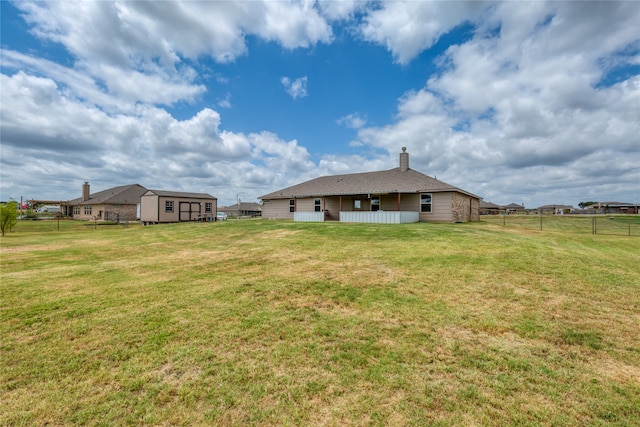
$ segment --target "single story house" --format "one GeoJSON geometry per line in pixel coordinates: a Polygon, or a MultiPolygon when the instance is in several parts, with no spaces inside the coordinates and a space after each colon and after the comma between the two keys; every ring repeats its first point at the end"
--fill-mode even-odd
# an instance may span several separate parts
{"type": "Polygon", "coordinates": [[[608,214],[618,213],[625,214],[637,214],[640,210],[640,204],[636,203],[632,203],[618,202],[613,201],[611,202],[598,202],[590,206],[590,208],[595,210],[599,213],[608,214]]]}
{"type": "Polygon", "coordinates": [[[424,221],[435,222],[462,222],[479,220],[479,209],[480,197],[409,168],[409,155],[404,146],[400,155],[399,167],[383,171],[326,176],[314,179],[261,196],[262,203],[262,217],[268,219],[292,219],[296,221],[311,221],[315,222],[328,221],[378,223],[400,223],[424,221]]]}
{"type": "Polygon", "coordinates": [[[157,190],[148,190],[141,196],[141,212],[140,219],[143,225],[151,224],[177,222],[194,221],[214,221],[217,211],[217,198],[207,193],[200,193],[180,192],[157,190]]]}
{"type": "Polygon", "coordinates": [[[244,216],[257,217],[261,216],[262,211],[262,207],[259,203],[251,202],[241,202],[238,204],[236,204],[219,208],[219,211],[223,212],[230,216],[235,216],[239,217],[244,216]]]}
{"type": "Polygon", "coordinates": [[[139,218],[140,214],[140,199],[142,195],[148,189],[138,184],[133,184],[115,187],[92,194],[90,192],[90,183],[84,182],[82,186],[82,197],[64,202],[60,204],[61,214],[77,220],[103,220],[110,221],[135,220],[139,218]]]}
{"type": "Polygon", "coordinates": [[[524,205],[520,205],[516,203],[512,203],[503,207],[505,208],[507,214],[524,214],[526,211],[526,207],[525,209],[524,205]]]}
{"type": "Polygon", "coordinates": [[[504,207],[487,201],[481,200],[480,203],[480,214],[483,215],[497,215],[505,212],[505,208],[504,207]]]}
{"type": "Polygon", "coordinates": [[[574,210],[573,206],[569,205],[553,204],[555,205],[544,205],[537,208],[536,210],[538,214],[549,215],[547,214],[559,215],[572,213],[574,210]]]}

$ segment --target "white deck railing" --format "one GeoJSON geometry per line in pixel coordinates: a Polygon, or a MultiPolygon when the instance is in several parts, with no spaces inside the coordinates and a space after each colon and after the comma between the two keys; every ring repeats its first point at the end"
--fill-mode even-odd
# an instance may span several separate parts
{"type": "Polygon", "coordinates": [[[340,215],[340,222],[363,223],[373,223],[394,224],[418,222],[419,220],[419,212],[415,211],[372,211],[356,212],[350,211],[346,212],[341,210],[340,215]]]}
{"type": "Polygon", "coordinates": [[[306,212],[303,211],[299,212],[294,212],[294,221],[299,222],[323,222],[325,217],[324,212],[306,212]]]}

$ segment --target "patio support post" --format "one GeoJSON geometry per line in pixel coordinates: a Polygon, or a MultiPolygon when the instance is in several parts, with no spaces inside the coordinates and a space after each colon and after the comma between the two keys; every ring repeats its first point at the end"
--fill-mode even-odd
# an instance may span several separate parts
{"type": "Polygon", "coordinates": [[[401,209],[401,195],[402,194],[398,193],[397,202],[397,210],[400,211],[401,209]]]}

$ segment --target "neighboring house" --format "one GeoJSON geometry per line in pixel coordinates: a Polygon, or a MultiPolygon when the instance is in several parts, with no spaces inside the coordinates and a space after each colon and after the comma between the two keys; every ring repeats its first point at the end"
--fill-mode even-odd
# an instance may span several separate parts
{"type": "Polygon", "coordinates": [[[89,182],[85,182],[82,187],[82,197],[61,203],[61,214],[71,217],[76,220],[101,220],[112,221],[135,220],[139,218],[140,212],[140,197],[148,189],[138,184],[134,184],[115,187],[95,193],[91,194],[89,182]]]}
{"type": "Polygon", "coordinates": [[[617,202],[598,202],[588,208],[595,209],[599,213],[608,214],[615,213],[634,214],[638,214],[640,208],[640,204],[634,203],[627,203],[617,202]]]}
{"type": "Polygon", "coordinates": [[[524,205],[520,205],[515,203],[512,203],[503,207],[505,209],[507,214],[524,214],[526,211],[524,205]]]}
{"type": "Polygon", "coordinates": [[[140,219],[143,225],[151,224],[177,222],[192,221],[214,221],[217,211],[217,198],[207,193],[198,193],[180,192],[157,190],[148,190],[141,196],[141,212],[140,219]]]}
{"type": "Polygon", "coordinates": [[[219,208],[219,211],[224,212],[230,216],[249,216],[254,217],[261,216],[262,212],[262,207],[259,203],[245,202],[239,202],[241,203],[219,208]]]}
{"type": "Polygon", "coordinates": [[[544,205],[537,208],[537,212],[543,214],[556,214],[560,215],[565,214],[572,213],[574,209],[571,205],[565,205],[556,204],[552,205],[544,205]]]}
{"type": "Polygon", "coordinates": [[[481,215],[497,215],[505,212],[505,208],[503,206],[497,205],[487,201],[481,200],[479,206],[481,215]]]}
{"type": "Polygon", "coordinates": [[[435,222],[459,222],[479,220],[479,197],[475,195],[409,168],[409,155],[403,146],[399,167],[384,171],[327,176],[308,181],[261,196],[262,202],[262,217],[269,219],[293,219],[297,221],[330,221],[383,223],[398,223],[424,221],[435,222]]]}

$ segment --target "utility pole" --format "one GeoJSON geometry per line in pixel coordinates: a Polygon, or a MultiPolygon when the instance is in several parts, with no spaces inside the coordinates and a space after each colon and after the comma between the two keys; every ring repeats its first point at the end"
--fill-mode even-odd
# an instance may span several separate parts
{"type": "Polygon", "coordinates": [[[240,205],[239,204],[240,202],[239,195],[244,194],[244,192],[240,192],[236,194],[237,202],[237,212],[236,219],[239,219],[240,217],[239,213],[240,209],[240,205]]]}

